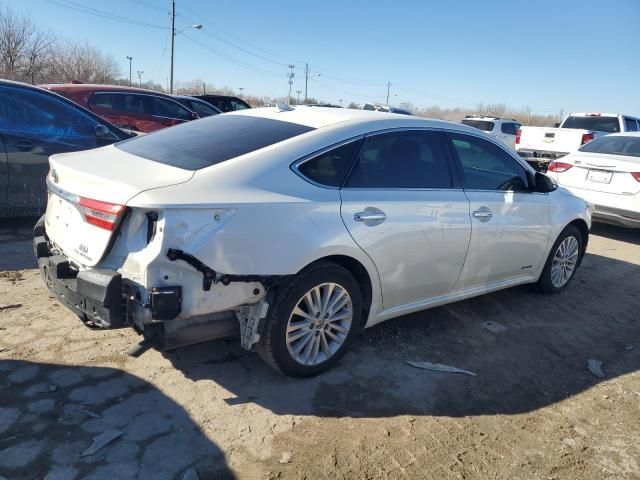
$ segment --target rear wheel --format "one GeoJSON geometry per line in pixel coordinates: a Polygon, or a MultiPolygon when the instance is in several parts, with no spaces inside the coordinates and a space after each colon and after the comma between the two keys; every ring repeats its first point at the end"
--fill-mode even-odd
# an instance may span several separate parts
{"type": "Polygon", "coordinates": [[[274,368],[285,375],[299,377],[313,376],[325,371],[332,367],[346,351],[353,338],[359,329],[362,312],[362,301],[359,286],[351,274],[341,266],[326,261],[316,264],[297,275],[286,285],[279,290],[266,318],[262,335],[257,347],[258,354],[274,368]]]}
{"type": "Polygon", "coordinates": [[[583,251],[584,240],[579,230],[571,224],[565,228],[556,241],[550,253],[538,283],[539,288],[545,293],[557,293],[563,290],[569,283],[573,277],[579,265],[583,251]]]}

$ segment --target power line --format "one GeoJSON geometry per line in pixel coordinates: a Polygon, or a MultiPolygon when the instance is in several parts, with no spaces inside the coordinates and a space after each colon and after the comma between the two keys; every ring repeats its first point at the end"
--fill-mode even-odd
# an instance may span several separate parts
{"type": "Polygon", "coordinates": [[[168,28],[163,26],[134,20],[130,19],[92,8],[84,6],[68,0],[45,0],[47,2],[61,7],[70,9],[87,14],[119,22],[133,25],[166,30],[168,28]]]}

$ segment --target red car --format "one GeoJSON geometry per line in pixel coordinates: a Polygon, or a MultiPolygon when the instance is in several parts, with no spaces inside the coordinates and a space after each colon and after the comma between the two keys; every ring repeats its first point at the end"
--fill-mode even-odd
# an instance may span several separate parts
{"type": "Polygon", "coordinates": [[[159,92],[137,88],[118,86],[83,84],[51,84],[40,86],[57,93],[86,108],[113,124],[126,129],[143,132],[150,132],[199,118],[197,114],[188,109],[176,101],[170,96],[159,92]]]}

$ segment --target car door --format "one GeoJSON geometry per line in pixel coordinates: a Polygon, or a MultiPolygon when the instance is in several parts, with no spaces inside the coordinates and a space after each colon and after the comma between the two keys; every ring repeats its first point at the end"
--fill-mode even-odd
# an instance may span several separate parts
{"type": "Polygon", "coordinates": [[[0,127],[6,153],[8,184],[6,196],[8,208],[16,215],[34,215],[44,211],[47,198],[45,180],[49,170],[48,157],[53,154],[93,148],[99,145],[95,129],[97,122],[79,108],[52,94],[31,89],[2,85],[0,89],[0,105],[3,122],[0,127]]]}
{"type": "Polygon", "coordinates": [[[463,191],[454,179],[445,142],[441,133],[425,130],[402,130],[370,135],[363,142],[352,170],[341,190],[341,213],[344,223],[357,244],[369,255],[378,270],[385,309],[394,308],[447,294],[457,281],[466,255],[470,239],[469,203],[463,191]]]}
{"type": "Polygon", "coordinates": [[[458,166],[466,195],[470,203],[472,232],[469,250],[461,275],[455,287],[455,292],[475,288],[482,288],[494,283],[533,275],[542,261],[550,235],[550,208],[547,194],[532,192],[532,174],[515,158],[503,148],[492,142],[474,135],[459,133],[448,133],[449,142],[458,166]]]}
{"type": "Polygon", "coordinates": [[[7,204],[8,176],[8,163],[5,151],[2,130],[2,122],[3,116],[2,107],[0,104],[0,217],[9,215],[7,204]]]}

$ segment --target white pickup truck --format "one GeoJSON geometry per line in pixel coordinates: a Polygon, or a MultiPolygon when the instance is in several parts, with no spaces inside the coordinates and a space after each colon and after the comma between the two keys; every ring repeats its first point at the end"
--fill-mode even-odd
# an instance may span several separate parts
{"type": "Polygon", "coordinates": [[[605,134],[640,130],[640,119],[622,114],[600,113],[572,113],[566,117],[558,127],[542,127],[524,126],[520,128],[516,136],[515,145],[516,151],[537,169],[544,169],[550,161],[576,151],[584,144],[605,134]]]}

